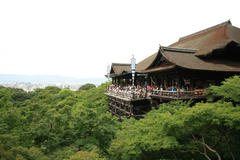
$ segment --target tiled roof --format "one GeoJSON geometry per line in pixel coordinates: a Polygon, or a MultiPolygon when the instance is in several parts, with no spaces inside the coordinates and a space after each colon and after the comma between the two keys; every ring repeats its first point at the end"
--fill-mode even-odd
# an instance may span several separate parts
{"type": "Polygon", "coordinates": [[[116,63],[112,63],[111,67],[111,71],[110,74],[113,75],[117,75],[127,72],[131,72],[130,64],[116,63]]]}
{"type": "Polygon", "coordinates": [[[233,42],[240,45],[240,29],[236,27],[232,26],[231,22],[228,21],[209,28],[192,34],[182,38],[180,38],[178,42],[174,43],[168,47],[160,47],[159,52],[152,55],[137,64],[137,71],[145,72],[165,70],[169,67],[163,66],[161,68],[161,65],[153,68],[149,68],[155,61],[158,56],[162,56],[168,61],[170,65],[174,66],[178,66],[189,69],[200,70],[223,71],[240,72],[240,62],[232,62],[227,60],[221,61],[207,61],[201,58],[206,56],[212,54],[214,50],[226,47],[229,44],[233,42]]]}

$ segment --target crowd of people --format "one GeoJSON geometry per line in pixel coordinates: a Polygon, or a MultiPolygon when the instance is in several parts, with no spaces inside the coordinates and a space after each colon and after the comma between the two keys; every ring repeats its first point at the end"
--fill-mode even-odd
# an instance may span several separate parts
{"type": "MultiPolygon", "coordinates": [[[[153,86],[148,85],[144,86],[136,85],[137,86],[126,85],[124,86],[111,84],[111,85],[108,86],[108,92],[111,93],[118,95],[129,96],[127,97],[132,96],[134,96],[138,98],[145,98],[151,95],[155,92],[159,91],[159,89],[160,88],[155,85],[153,86]]],[[[163,90],[162,87],[160,90],[163,90]]]]}
{"type": "Polygon", "coordinates": [[[134,96],[136,98],[145,98],[151,95],[156,95],[160,93],[161,91],[169,93],[175,93],[178,91],[183,93],[184,92],[189,91],[189,88],[187,87],[182,87],[181,89],[177,89],[177,87],[173,86],[169,87],[165,89],[166,88],[159,87],[155,85],[151,86],[151,85],[142,86],[138,85],[134,86],[128,85],[116,85],[112,84],[108,86],[108,91],[109,93],[124,97],[132,97],[134,96]]]}
{"type": "MultiPolygon", "coordinates": [[[[129,96],[127,97],[134,96],[140,98],[144,98],[150,95],[153,88],[150,86],[143,87],[139,85],[132,87],[134,86],[128,85],[122,86],[118,85],[114,85],[112,84],[108,86],[108,92],[113,93],[118,95],[129,96]]],[[[158,89],[157,87],[156,89],[158,89]]]]}

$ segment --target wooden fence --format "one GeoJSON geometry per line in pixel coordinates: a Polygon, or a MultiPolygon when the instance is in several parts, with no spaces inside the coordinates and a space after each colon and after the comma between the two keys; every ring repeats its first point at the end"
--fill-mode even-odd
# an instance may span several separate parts
{"type": "Polygon", "coordinates": [[[124,98],[129,99],[145,99],[153,97],[156,97],[170,99],[189,99],[204,98],[205,96],[203,93],[204,89],[196,89],[193,91],[175,91],[157,90],[152,90],[145,92],[141,93],[134,91],[117,91],[119,92],[113,91],[107,91],[107,94],[124,98]]]}

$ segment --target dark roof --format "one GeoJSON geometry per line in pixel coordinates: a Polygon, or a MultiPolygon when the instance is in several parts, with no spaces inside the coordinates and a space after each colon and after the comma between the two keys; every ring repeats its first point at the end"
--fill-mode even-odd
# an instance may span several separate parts
{"type": "Polygon", "coordinates": [[[178,52],[187,53],[196,53],[198,50],[183,48],[169,47],[160,46],[160,50],[171,51],[175,52],[174,51],[178,52]]]}
{"type": "Polygon", "coordinates": [[[158,54],[158,52],[154,54],[143,60],[137,64],[136,65],[136,71],[140,72],[146,70],[149,66],[150,68],[150,66],[154,61],[158,54]]]}
{"type": "Polygon", "coordinates": [[[111,73],[110,71],[111,76],[115,75],[119,75],[123,73],[127,73],[132,71],[131,70],[130,64],[116,63],[112,63],[111,68],[111,73]]]}
{"type": "Polygon", "coordinates": [[[184,68],[198,70],[220,71],[236,72],[240,72],[240,64],[239,62],[225,61],[227,60],[221,61],[205,61],[198,57],[193,54],[176,52],[170,51],[161,51],[161,53],[167,60],[176,65],[184,68]]]}
{"type": "Polygon", "coordinates": [[[178,42],[174,43],[168,47],[164,47],[160,46],[159,52],[156,53],[150,56],[139,63],[138,63],[136,68],[138,71],[145,72],[160,71],[168,69],[174,66],[179,66],[185,68],[199,70],[224,71],[240,72],[240,63],[224,60],[226,61],[206,61],[199,57],[206,56],[213,53],[214,50],[226,47],[230,42],[240,43],[240,29],[236,27],[232,26],[231,22],[228,21],[209,28],[192,34],[184,37],[180,38],[178,42]],[[160,66],[152,68],[149,68],[155,61],[160,53],[169,63],[170,61],[169,66],[160,66]]]}
{"type": "Polygon", "coordinates": [[[141,72],[143,73],[155,72],[158,71],[156,72],[163,71],[175,68],[176,66],[177,65],[172,65],[174,64],[170,65],[160,66],[149,69],[148,69],[141,72]]]}
{"type": "Polygon", "coordinates": [[[227,21],[225,22],[217,25],[198,32],[189,35],[184,37],[180,38],[178,42],[172,44],[170,47],[185,48],[194,49],[199,50],[194,54],[197,56],[203,56],[212,53],[213,50],[218,48],[222,48],[232,41],[237,42],[235,43],[240,43],[240,29],[236,27],[232,26],[231,21],[227,21]]]}
{"type": "MultiPolygon", "coordinates": [[[[234,44],[239,47],[240,43],[240,29],[236,27],[232,26],[230,20],[225,22],[189,35],[181,38],[176,42],[167,47],[160,46],[159,51],[143,60],[136,65],[136,71],[144,73],[168,70],[177,67],[179,67],[196,70],[222,71],[231,72],[240,72],[240,64],[238,60],[233,61],[227,60],[205,59],[208,57],[214,55],[216,50],[227,48],[233,46],[230,44],[234,44]],[[166,63],[158,63],[159,60],[163,58],[166,63]]],[[[130,73],[130,64],[124,64],[112,63],[112,75],[120,75],[124,73],[130,73]]],[[[228,52],[224,53],[229,55],[227,56],[232,56],[228,52]]],[[[239,53],[233,53],[238,56],[239,53]]]]}

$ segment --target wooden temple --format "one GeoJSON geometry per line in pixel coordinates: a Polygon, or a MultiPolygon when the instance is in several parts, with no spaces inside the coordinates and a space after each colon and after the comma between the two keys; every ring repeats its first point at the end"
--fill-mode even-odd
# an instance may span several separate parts
{"type": "Polygon", "coordinates": [[[131,86],[131,81],[132,77],[130,64],[113,63],[111,67],[110,76],[112,79],[112,83],[108,88],[106,95],[108,96],[109,111],[116,116],[139,117],[150,110],[153,105],[157,106],[162,102],[174,100],[178,100],[201,99],[205,98],[204,91],[209,85],[219,85],[224,79],[237,74],[240,74],[240,28],[233,26],[230,21],[228,21],[206,29],[181,38],[176,42],[167,47],[160,46],[158,51],[140,62],[136,65],[135,82],[134,81],[135,87],[131,86]]]}

